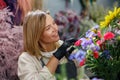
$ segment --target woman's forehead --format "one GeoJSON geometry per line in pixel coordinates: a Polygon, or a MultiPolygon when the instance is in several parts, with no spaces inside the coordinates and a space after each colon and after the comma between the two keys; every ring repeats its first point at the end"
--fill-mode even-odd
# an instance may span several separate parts
{"type": "Polygon", "coordinates": [[[46,24],[49,24],[54,21],[52,17],[51,16],[47,14],[46,17],[46,24]]]}
{"type": "Polygon", "coordinates": [[[53,20],[53,18],[48,14],[46,14],[46,20],[53,20]]]}

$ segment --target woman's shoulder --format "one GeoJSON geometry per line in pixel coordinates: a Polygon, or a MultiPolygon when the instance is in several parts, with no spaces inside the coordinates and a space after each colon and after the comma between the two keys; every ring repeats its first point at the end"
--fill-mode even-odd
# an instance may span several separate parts
{"type": "Polygon", "coordinates": [[[27,52],[22,52],[20,56],[18,57],[22,57],[29,56],[31,55],[27,52]]]}
{"type": "Polygon", "coordinates": [[[20,56],[19,55],[19,60],[22,59],[30,59],[35,57],[31,55],[27,52],[22,52],[20,56]]]}

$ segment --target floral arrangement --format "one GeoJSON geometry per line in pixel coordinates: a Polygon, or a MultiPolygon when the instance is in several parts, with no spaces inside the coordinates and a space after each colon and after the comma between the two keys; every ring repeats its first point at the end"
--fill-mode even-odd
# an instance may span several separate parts
{"type": "Polygon", "coordinates": [[[22,27],[20,26],[13,26],[13,24],[11,20],[11,16],[13,16],[13,13],[11,12],[10,11],[8,8],[3,8],[5,9],[0,10],[0,79],[3,80],[19,80],[17,76],[17,60],[20,53],[23,49],[22,32],[22,27]]]}
{"type": "Polygon", "coordinates": [[[119,74],[120,76],[120,67],[119,69],[120,63],[120,8],[116,8],[115,6],[114,11],[109,11],[109,14],[106,16],[104,21],[100,22],[100,26],[98,25],[95,26],[86,32],[84,36],[77,41],[75,42],[75,46],[77,49],[77,50],[73,52],[74,53],[70,55],[69,59],[73,60],[74,59],[78,61],[80,65],[81,66],[86,65],[95,75],[100,77],[106,80],[118,80],[120,79],[119,74]]]}

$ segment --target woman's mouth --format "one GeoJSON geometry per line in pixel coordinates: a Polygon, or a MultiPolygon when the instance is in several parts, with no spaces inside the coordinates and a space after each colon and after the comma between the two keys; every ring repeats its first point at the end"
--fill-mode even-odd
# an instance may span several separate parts
{"type": "Polygon", "coordinates": [[[58,33],[57,33],[52,36],[54,37],[58,37],[58,33]]]}

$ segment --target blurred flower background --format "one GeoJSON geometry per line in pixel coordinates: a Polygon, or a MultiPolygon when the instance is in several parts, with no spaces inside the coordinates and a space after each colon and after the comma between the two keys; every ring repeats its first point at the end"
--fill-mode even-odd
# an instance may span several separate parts
{"type": "Polygon", "coordinates": [[[11,11],[7,8],[3,8],[5,9],[0,10],[0,79],[3,80],[18,80],[17,73],[17,62],[18,56],[19,56],[21,51],[23,50],[23,46],[21,45],[23,45],[22,32],[22,27],[18,26],[14,26],[11,19],[11,16],[14,16],[12,12],[9,12],[11,11]]]}
{"type": "MultiPolygon", "coordinates": [[[[92,79],[95,80],[98,78],[102,78],[106,80],[120,80],[120,68],[119,70],[120,62],[120,48],[119,50],[120,44],[120,9],[118,8],[114,8],[113,10],[113,7],[117,7],[119,2],[114,4],[115,5],[111,5],[110,4],[111,8],[106,5],[104,5],[108,7],[105,7],[99,3],[102,2],[102,4],[107,3],[111,3],[118,0],[89,0],[45,0],[43,0],[13,0],[0,0],[0,79],[3,80],[19,80],[17,76],[17,61],[18,57],[23,49],[22,28],[22,21],[21,17],[22,15],[23,17],[22,12],[26,12],[27,13],[29,7],[25,7],[29,5],[31,1],[35,1],[36,2],[32,2],[33,8],[34,10],[39,8],[40,9],[45,6],[45,10],[46,8],[50,10],[50,14],[53,14],[55,21],[58,25],[60,38],[63,40],[65,40],[69,38],[75,38],[80,39],[75,43],[75,47],[76,49],[70,57],[70,59],[76,59],[82,67],[80,68],[82,69],[77,71],[82,75],[77,75],[78,79],[84,78],[83,77],[83,73],[87,74],[87,76],[91,78],[91,76],[96,78],[92,79]],[[56,1],[56,4],[52,5],[53,1],[55,4],[55,2],[56,1]],[[45,2],[47,4],[41,3],[45,1],[45,2]],[[81,9],[80,13],[78,13],[80,9],[81,9]],[[21,3],[17,2],[21,1],[21,3]],[[84,67],[85,65],[85,69],[84,71],[84,67]],[[74,10],[72,9],[75,8],[74,10]]],[[[65,68],[62,68],[63,75],[59,75],[61,80],[67,79],[66,74],[65,75],[66,71],[65,68]]]]}
{"type": "Polygon", "coordinates": [[[75,11],[71,10],[67,9],[69,10],[63,11],[65,10],[59,11],[60,12],[56,13],[54,19],[55,17],[55,21],[56,23],[59,27],[58,26],[59,30],[59,34],[61,39],[64,40],[68,39],[72,37],[77,38],[79,37],[79,34],[78,34],[80,31],[80,27],[79,23],[80,21],[79,17],[75,11]]]}

